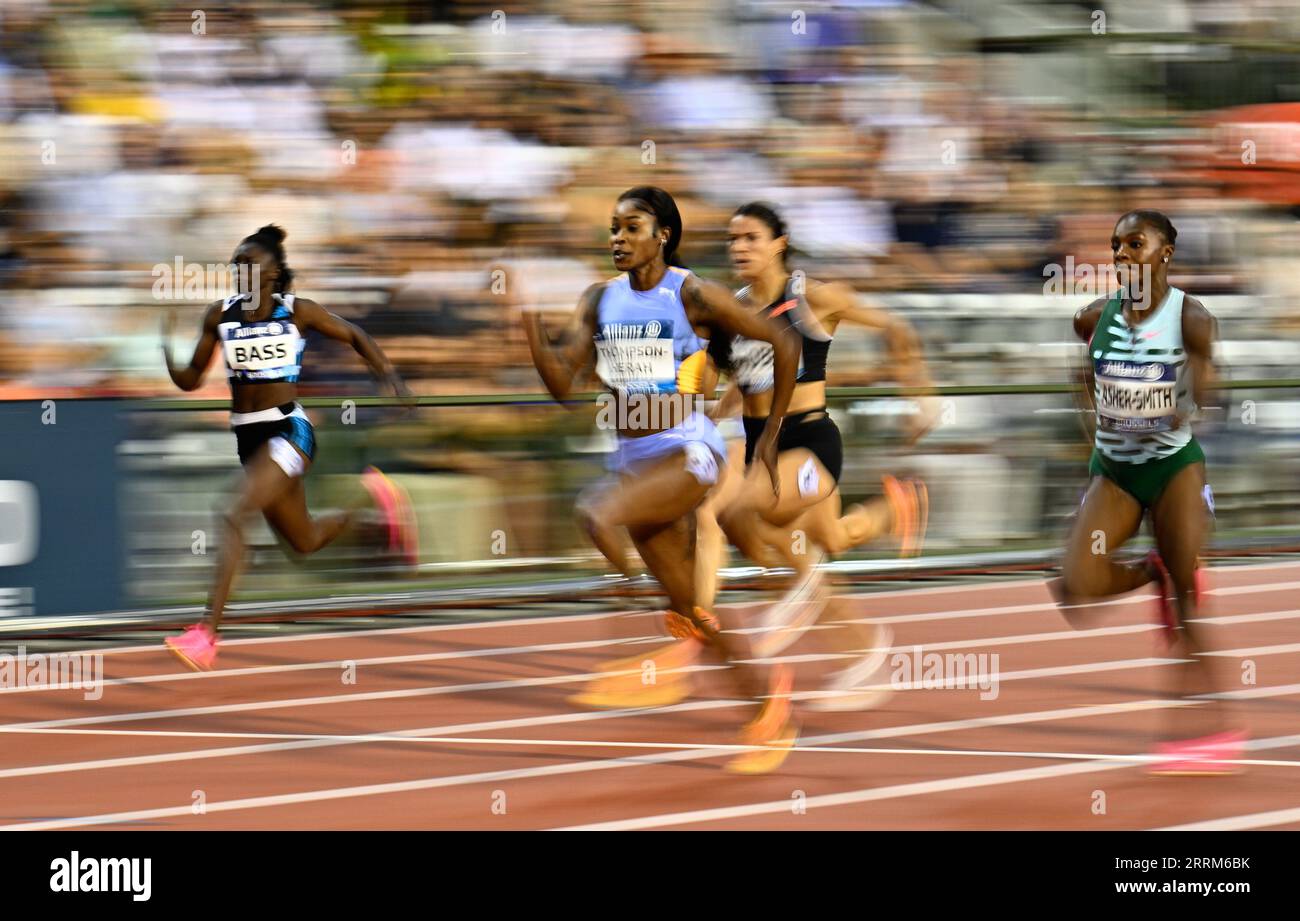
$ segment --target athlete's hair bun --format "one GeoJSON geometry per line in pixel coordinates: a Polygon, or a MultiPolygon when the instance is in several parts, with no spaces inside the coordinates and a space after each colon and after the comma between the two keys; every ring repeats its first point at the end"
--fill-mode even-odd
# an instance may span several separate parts
{"type": "Polygon", "coordinates": [[[287,236],[287,232],[282,228],[274,224],[269,224],[261,227],[251,236],[266,240],[274,244],[280,244],[287,236]]]}

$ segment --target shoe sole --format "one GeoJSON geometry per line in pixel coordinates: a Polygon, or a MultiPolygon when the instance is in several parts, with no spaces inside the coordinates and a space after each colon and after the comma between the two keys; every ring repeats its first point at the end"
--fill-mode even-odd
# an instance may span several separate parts
{"type": "Polygon", "coordinates": [[[197,663],[193,660],[181,650],[169,642],[165,642],[166,647],[171,652],[193,671],[200,672],[212,671],[211,666],[203,666],[197,663]]]}
{"type": "Polygon", "coordinates": [[[770,773],[782,765],[788,757],[798,740],[799,734],[799,724],[792,719],[787,721],[775,740],[765,744],[768,748],[758,751],[746,752],[734,758],[723,767],[729,773],[743,775],[754,775],[770,773]]]}
{"type": "Polygon", "coordinates": [[[1221,769],[1189,768],[1151,769],[1146,772],[1151,776],[1230,776],[1244,773],[1241,767],[1228,766],[1221,769]]]}
{"type": "Polygon", "coordinates": [[[657,693],[649,692],[641,694],[611,693],[595,691],[585,691],[566,698],[569,704],[585,708],[607,710],[648,708],[668,706],[681,702],[690,695],[692,688],[691,682],[683,681],[661,686],[657,693]]]}

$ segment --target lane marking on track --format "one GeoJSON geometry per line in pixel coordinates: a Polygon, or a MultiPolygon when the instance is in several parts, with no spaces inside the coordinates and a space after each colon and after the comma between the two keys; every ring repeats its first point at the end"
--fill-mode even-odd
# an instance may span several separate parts
{"type": "MultiPolygon", "coordinates": [[[[800,803],[806,809],[854,804],[910,797],[1123,769],[1134,767],[1131,762],[1110,759],[1102,762],[1088,762],[1014,770],[946,778],[940,780],[900,784],[808,797],[800,803]]],[[[567,827],[558,830],[635,830],[676,826],[762,815],[790,814],[791,800],[787,797],[781,800],[726,807],[661,814],[622,820],[567,827]]],[[[1290,735],[1257,740],[1250,746],[1256,749],[1290,747],[1300,742],[1300,737],[1290,735]]]]}
{"type": "MultiPolygon", "coordinates": [[[[501,627],[518,627],[530,624],[544,624],[600,620],[648,612],[627,609],[609,612],[595,612],[584,614],[550,616],[542,614],[506,620],[476,620],[459,623],[358,629],[313,633],[298,633],[279,636],[268,636],[222,639],[220,644],[225,647],[340,639],[362,636],[399,636],[418,633],[501,627]]],[[[69,655],[142,653],[166,651],[162,642],[152,644],[85,650],[67,653],[69,655]]]]}
{"type": "MultiPolygon", "coordinates": [[[[351,660],[336,659],[216,670],[205,672],[180,671],[124,678],[104,679],[103,687],[261,675],[338,668],[347,660],[355,665],[395,664],[429,661],[501,657],[529,653],[640,646],[666,643],[667,637],[658,634],[635,637],[425,653],[351,660]]],[[[1156,623],[1141,624],[989,637],[919,644],[924,651],[1060,641],[1148,632],[1160,629],[1156,623]]],[[[1191,622],[1223,625],[1300,618],[1300,608],[1276,611],[1195,618],[1191,622]]],[[[807,653],[764,659],[741,660],[756,664],[813,662],[855,658],[879,649],[874,647],[847,653],[807,653]]],[[[48,691],[84,690],[83,686],[70,683],[57,683],[34,686],[0,687],[0,694],[48,691]]],[[[815,626],[811,629],[835,630],[842,624],[868,624],[888,621],[897,622],[898,618],[862,618],[815,626]]],[[[885,652],[910,652],[917,644],[893,646],[885,652]]],[[[1241,651],[1220,651],[1206,654],[1223,656],[1237,654],[1241,651]]],[[[929,614],[916,616],[933,619],[929,614]]],[[[1291,651],[1278,647],[1278,652],[1291,651]]]]}
{"type": "Polygon", "coordinates": [[[1151,829],[1155,831],[1230,831],[1256,829],[1276,826],[1300,821],[1300,807],[1235,816],[1224,818],[1151,829]]]}
{"type": "MultiPolygon", "coordinates": [[[[400,742],[447,745],[564,748],[599,748],[704,751],[727,753],[769,750],[766,745],[690,742],[660,742],[448,736],[418,736],[380,733],[360,734],[332,734],[64,729],[16,730],[13,734],[36,734],[179,738],[270,739],[351,742],[361,744],[400,742]]],[[[1140,764],[1166,760],[1166,755],[1005,750],[893,748],[797,745],[788,749],[792,753],[831,753],[836,754],[1024,758],[1037,760],[1124,761],[1140,764]]],[[[1265,766],[1300,767],[1300,761],[1282,760],[1238,759],[1218,762],[1236,766],[1265,766]]]]}
{"type": "MultiPolygon", "coordinates": [[[[206,813],[246,810],[460,786],[701,760],[717,756],[714,752],[681,751],[653,755],[622,757],[561,764],[299,792],[207,803],[206,813]]],[[[926,735],[944,732],[1167,709],[1187,705],[1183,702],[1152,699],[1082,707],[814,736],[805,740],[805,745],[822,745],[910,735],[926,735]]],[[[162,818],[192,816],[191,805],[176,806],[56,819],[0,826],[0,830],[40,830],[116,824],[162,818]]],[[[968,779],[968,786],[982,786],[1079,773],[1131,768],[1131,763],[1090,762],[980,775],[968,779]]],[[[829,795],[884,799],[959,788],[946,786],[964,778],[829,795]]],[[[1300,735],[1255,741],[1249,747],[1259,749],[1300,744],[1300,735]]],[[[760,807],[777,805],[779,809],[764,810],[777,812],[791,808],[789,799],[773,804],[755,804],[760,807]]],[[[816,805],[838,805],[834,802],[820,802],[816,805]]]]}
{"type": "MultiPolygon", "coordinates": [[[[541,623],[559,623],[656,614],[660,612],[628,609],[619,611],[557,616],[538,615],[506,620],[475,620],[461,623],[293,634],[284,636],[240,638],[222,641],[224,646],[236,646],[338,639],[359,636],[377,636],[503,627],[515,627],[541,623]]],[[[851,599],[871,599],[1009,590],[1043,585],[1046,579],[1038,578],[979,584],[948,585],[881,592],[852,593],[836,596],[851,599]]],[[[161,643],[70,652],[69,655],[141,653],[162,651],[161,643]]],[[[1300,585],[1300,582],[1281,582],[1257,586],[1223,587],[1210,590],[1210,594],[1237,594],[1239,590],[1280,591],[1300,585]]],[[[1230,573],[1236,570],[1260,570],[1294,568],[1300,564],[1285,562],[1211,568],[1216,572],[1230,573]]],[[[1118,599],[1097,604],[1131,603],[1151,599],[1143,595],[1130,599],[1118,599]]],[[[722,608],[751,607],[754,603],[721,604],[722,608]]]]}
{"type": "MultiPolygon", "coordinates": [[[[362,744],[358,741],[337,736],[331,737],[320,736],[271,744],[236,746],[37,765],[0,770],[0,779],[49,774],[77,772],[274,753],[278,752],[362,744]]],[[[643,708],[569,713],[444,725],[389,731],[385,741],[452,733],[485,732],[607,720],[650,714],[671,714],[751,706],[749,701],[692,701],[651,710],[643,708]]],[[[51,733],[150,736],[182,738],[225,738],[282,737],[278,734],[229,733],[202,733],[180,730],[99,730],[62,728],[33,730],[40,733],[51,733]]],[[[29,730],[0,728],[0,732],[20,734],[29,730]]]]}
{"type": "MultiPolygon", "coordinates": [[[[346,662],[354,667],[463,659],[503,657],[516,655],[599,648],[624,644],[635,645],[649,641],[667,642],[664,636],[644,636],[612,641],[606,639],[504,647],[484,648],[354,659],[338,659],[225,669],[201,672],[190,671],[101,680],[101,687],[125,686],[216,678],[230,678],[326,669],[340,669],[346,662]]],[[[27,693],[45,690],[84,690],[82,685],[66,682],[46,685],[0,687],[0,693],[27,693]]]]}
{"type": "MultiPolygon", "coordinates": [[[[505,780],[526,779],[707,759],[714,754],[687,751],[629,757],[570,762],[539,767],[499,770],[397,782],[308,791],[267,797],[254,797],[207,804],[208,812],[239,810],[467,785],[505,780]]],[[[1188,705],[1181,702],[1153,699],[1118,703],[918,724],[815,736],[805,739],[805,744],[816,745],[948,732],[1164,709],[1188,705]]],[[[109,824],[192,814],[190,805],[58,819],[4,826],[0,830],[33,830],[109,824]]],[[[282,743],[287,746],[315,746],[314,742],[282,743]]],[[[712,705],[731,706],[727,703],[708,702],[712,705]]]]}
{"type": "MultiPolygon", "coordinates": [[[[391,690],[256,701],[195,707],[116,713],[82,717],[0,724],[0,731],[80,726],[293,708],[498,690],[578,683],[615,674],[640,675],[640,668],[613,672],[592,672],[447,685],[426,686],[391,690]]],[[[1144,657],[1032,669],[1001,673],[996,676],[999,682],[1174,665],[1188,660],[1170,658],[1144,657]]],[[[658,675],[727,670],[730,666],[696,664],[674,669],[659,669],[658,675]]],[[[924,680],[897,684],[898,690],[927,689],[924,680]]]]}

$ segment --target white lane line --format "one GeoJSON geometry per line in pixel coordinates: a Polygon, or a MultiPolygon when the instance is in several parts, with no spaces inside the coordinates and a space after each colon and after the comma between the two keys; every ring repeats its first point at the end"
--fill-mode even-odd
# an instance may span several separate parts
{"type": "MultiPolygon", "coordinates": [[[[460,623],[293,634],[281,636],[249,637],[222,641],[222,647],[339,639],[354,637],[379,636],[475,629],[516,627],[543,623],[547,624],[607,619],[625,616],[648,616],[662,612],[636,609],[556,616],[539,615],[505,620],[477,620],[460,623]]],[[[847,598],[875,598],[923,596],[960,592],[1004,590],[1038,584],[1042,581],[1030,579],[970,586],[952,585],[882,592],[844,595],[847,598]]],[[[68,655],[137,653],[166,651],[161,643],[72,652],[68,655]]],[[[717,605],[723,609],[753,607],[754,602],[717,605]]]]}
{"type": "MultiPolygon", "coordinates": [[[[487,691],[576,683],[613,674],[640,674],[639,668],[615,672],[593,672],[447,685],[439,685],[381,691],[257,701],[183,708],[105,714],[94,716],[14,723],[0,725],[0,731],[27,729],[68,727],[281,709],[487,691]]],[[[1145,657],[1014,671],[985,676],[988,680],[1009,681],[1172,665],[1187,661],[1180,659],[1145,657]]],[[[696,664],[674,669],[660,669],[659,674],[725,670],[729,666],[696,664]]],[[[913,682],[899,682],[895,689],[929,689],[923,680],[913,682]]],[[[971,676],[973,690],[975,680],[981,676],[971,676]]]]}
{"type": "Polygon", "coordinates": [[[1204,654],[1210,656],[1235,657],[1257,655],[1270,655],[1300,652],[1300,643],[1290,643],[1266,646],[1243,648],[1228,650],[1212,651],[1204,654]]]}
{"type": "MultiPolygon", "coordinates": [[[[248,798],[207,804],[208,813],[258,808],[510,780],[572,774],[706,759],[715,756],[713,752],[680,751],[659,754],[570,762],[547,766],[483,772],[368,785],[299,792],[274,796],[248,798]]],[[[1017,713],[813,736],[804,740],[806,745],[821,745],[986,728],[1174,708],[1191,705],[1182,701],[1151,699],[1023,713],[1017,713]]],[[[47,820],[0,827],[0,831],[13,830],[35,830],[109,824],[192,814],[191,805],[47,820]]]]}
{"type": "MultiPolygon", "coordinates": [[[[341,667],[347,661],[357,666],[461,659],[624,646],[632,647],[664,643],[668,638],[657,635],[506,647],[498,647],[350,660],[335,660],[215,670],[208,672],[176,672],[103,680],[103,687],[260,675],[341,667]]],[[[919,644],[923,650],[962,649],[1070,640],[1151,632],[1161,628],[1156,623],[1140,624],[989,637],[919,644]]],[[[1219,625],[1300,618],[1300,608],[1278,611],[1196,618],[1192,622],[1219,625]]],[[[813,662],[855,658],[877,649],[873,648],[847,653],[802,653],[768,659],[745,660],[758,664],[813,662]]],[[[23,685],[0,687],[0,694],[84,689],[82,684],[55,683],[31,686],[23,685]]],[[[817,625],[810,629],[835,630],[845,623],[874,623],[884,619],[865,618],[817,625]]],[[[891,647],[886,653],[910,652],[916,644],[891,647]]],[[[1241,650],[1207,653],[1211,655],[1235,655],[1241,650]]],[[[1277,652],[1291,651],[1278,646],[1277,652]]]]}
{"type": "MultiPolygon", "coordinates": [[[[486,619],[462,622],[398,627],[387,627],[312,633],[297,633],[280,636],[263,636],[220,640],[222,647],[286,643],[374,636],[398,636],[421,633],[433,633],[460,630],[519,627],[533,625],[603,620],[622,616],[655,613],[641,610],[627,610],[551,616],[541,614],[529,617],[495,620],[486,619]]],[[[166,652],[165,646],[161,642],[152,644],[91,649],[67,653],[68,655],[111,654],[154,652],[166,652]]]]}
{"type": "MultiPolygon", "coordinates": [[[[206,811],[221,812],[460,786],[499,781],[581,773],[713,758],[714,753],[686,751],[661,754],[565,763],[548,766],[486,772],[302,792],[209,803],[206,811]]],[[[812,736],[804,740],[804,745],[826,745],[914,735],[921,736],[949,732],[1176,708],[1194,705],[1188,701],[1152,699],[1021,713],[812,736]]],[[[36,830],[110,824],[192,815],[191,805],[184,805],[0,826],[0,830],[36,830]]],[[[1277,748],[1300,744],[1300,736],[1279,737],[1277,748]]],[[[1063,766],[1096,770],[1128,767],[1127,762],[1099,768],[1092,764],[1063,766]]],[[[1247,744],[1252,749],[1269,748],[1269,739],[1247,744]]],[[[1295,685],[1281,689],[1284,694],[1296,693],[1295,685]]],[[[1262,696],[1273,689],[1261,688],[1262,696]]],[[[783,808],[789,808],[789,801],[782,801],[783,808]]],[[[315,743],[303,742],[304,747],[315,743]]]]}
{"type": "MultiPolygon", "coordinates": [[[[377,627],[370,630],[348,630],[281,636],[251,636],[221,642],[224,647],[239,647],[272,643],[306,643],[313,640],[336,640],[354,636],[395,636],[454,630],[491,630],[498,627],[521,627],[536,623],[570,623],[578,621],[598,621],[619,617],[641,617],[659,612],[642,610],[621,610],[582,614],[566,614],[551,618],[545,615],[496,621],[474,621],[466,623],[442,623],[411,627],[377,627]]],[[[1045,579],[1015,579],[996,583],[945,585],[927,588],[910,588],[889,592],[868,592],[841,594],[840,598],[884,598],[930,596],[937,594],[1013,591],[1017,589],[1044,585],[1045,579]]],[[[1300,580],[1277,583],[1208,589],[1210,594],[1230,594],[1281,591],[1300,585],[1300,580]]],[[[74,656],[99,653],[107,656],[125,653],[162,652],[161,643],[102,649],[85,649],[67,654],[74,656]]],[[[1215,567],[1216,571],[1253,570],[1294,567],[1297,563],[1262,563],[1257,566],[1237,566],[1215,567]]],[[[1150,599],[1146,595],[1096,603],[1101,604],[1129,604],[1150,599]]],[[[725,604],[718,607],[752,607],[754,601],[742,604],[725,604]]],[[[1019,609],[1034,609],[1034,605],[1018,605],[1019,609]]],[[[924,615],[904,615],[904,617],[924,617],[924,615]]]]}
{"type": "MultiPolygon", "coordinates": [[[[299,750],[361,744],[361,740],[335,736],[304,736],[303,740],[243,746],[235,746],[82,761],[46,764],[0,770],[0,779],[49,774],[89,771],[262,754],[299,750]]],[[[615,719],[650,713],[644,708],[600,711],[589,711],[397,730],[387,733],[384,742],[450,733],[488,732],[615,719]]],[[[286,738],[284,734],[226,733],[200,733],[189,731],[130,730],[48,729],[31,730],[0,728],[0,732],[22,733],[26,732],[80,734],[212,738],[286,738]]],[[[751,705],[745,701],[710,700],[688,702],[654,709],[656,715],[723,709],[751,705]]]]}
{"type": "Polygon", "coordinates": [[[1202,617],[1195,618],[1193,622],[1217,625],[1236,623],[1249,623],[1293,619],[1300,616],[1300,609],[1284,609],[1286,610],[1269,611],[1243,614],[1202,617]]]}
{"type": "Polygon", "coordinates": [[[1218,819],[1152,829],[1156,831],[1231,831],[1255,829],[1300,822],[1300,807],[1235,816],[1218,819]]]}
{"type": "MultiPolygon", "coordinates": [[[[541,615],[505,620],[478,620],[461,623],[309,633],[223,640],[224,647],[339,639],[357,637],[417,634],[449,631],[601,620],[625,616],[648,616],[659,612],[640,610],[621,610],[558,616],[541,615]]],[[[995,583],[952,585],[871,593],[849,593],[836,597],[852,600],[1000,591],[1045,585],[1045,579],[1025,579],[995,583]]],[[[927,614],[899,615],[897,622],[1025,612],[1055,609],[1054,603],[1018,605],[1001,608],[986,608],[973,616],[961,611],[933,612],[927,614]]],[[[1258,592],[1281,591],[1300,586],[1300,582],[1280,582],[1266,584],[1216,588],[1208,591],[1215,595],[1249,594],[1258,592]]],[[[165,651],[160,643],[76,651],[67,655],[143,653],[165,651]]],[[[1215,571],[1270,569],[1296,567],[1294,563],[1272,563],[1247,566],[1215,567],[1215,571]]],[[[1093,603],[1097,606],[1146,602],[1151,596],[1140,594],[1093,603]]],[[[753,607],[754,602],[739,604],[723,604],[720,608],[753,607]]],[[[865,618],[862,622],[880,621],[882,618],[865,618]]],[[[747,632],[747,628],[734,632],[747,632]]]]}
{"type": "MultiPolygon", "coordinates": [[[[582,739],[553,739],[447,736],[417,736],[391,733],[342,734],[219,732],[59,729],[14,730],[14,734],[37,734],[115,736],[134,737],[256,739],[330,741],[370,744],[400,742],[446,745],[563,748],[601,748],[700,751],[727,753],[768,750],[767,745],[690,742],[653,742],[582,739]]],[[[1023,758],[1035,760],[1124,761],[1140,764],[1164,760],[1169,756],[1156,755],[1007,750],[890,748],[837,746],[795,745],[788,750],[792,753],[813,753],[963,757],[1023,758]]],[[[1285,760],[1238,759],[1219,762],[1237,766],[1267,766],[1300,767],[1300,761],[1285,760]]]]}
{"type": "MultiPolygon", "coordinates": [[[[639,670],[624,672],[594,672],[449,685],[427,686],[395,690],[275,700],[262,700],[243,703],[147,711],[140,711],[0,725],[0,731],[28,728],[50,728],[174,718],[193,716],[295,708],[301,707],[409,698],[456,693],[544,686],[580,682],[610,674],[640,674],[639,670]]],[[[723,665],[695,665],[673,670],[683,672],[725,669],[723,665]]]]}
{"type": "MultiPolygon", "coordinates": [[[[1133,767],[1131,760],[1119,761],[1108,759],[1101,762],[1088,762],[995,772],[946,778],[938,780],[868,788],[807,798],[800,804],[807,809],[846,805],[910,797],[1115,770],[1133,767]]],[[[790,814],[791,800],[787,797],[782,800],[646,816],[622,820],[567,827],[559,830],[635,830],[676,826],[771,814],[790,814]]],[[[1252,744],[1253,749],[1294,746],[1297,736],[1290,735],[1259,740],[1252,744]]]]}
{"type": "MultiPolygon", "coordinates": [[[[229,678],[325,669],[339,669],[347,663],[355,667],[474,658],[484,658],[588,649],[656,641],[664,642],[667,638],[660,636],[643,636],[620,640],[606,639],[544,644],[487,648],[354,659],[339,659],[226,669],[201,672],[189,671],[102,680],[99,684],[103,687],[122,686],[216,678],[229,678]]],[[[66,683],[29,686],[23,685],[0,687],[0,694],[30,692],[46,690],[83,690],[82,684],[66,683]]]]}

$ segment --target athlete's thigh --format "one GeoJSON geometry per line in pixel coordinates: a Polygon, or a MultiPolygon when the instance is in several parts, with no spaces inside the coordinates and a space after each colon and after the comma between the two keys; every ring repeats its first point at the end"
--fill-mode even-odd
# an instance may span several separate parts
{"type": "Polygon", "coordinates": [[[1133,536],[1141,526],[1143,511],[1140,503],[1111,480],[1100,476],[1093,476],[1067,541],[1066,552],[1067,565],[1083,563],[1106,558],[1133,536]]]}
{"type": "Polygon", "coordinates": [[[673,522],[694,511],[709,490],[712,482],[702,482],[688,467],[688,456],[683,450],[661,458],[633,474],[622,476],[617,486],[605,490],[595,497],[591,509],[606,524],[631,528],[673,522]]]}
{"type": "MultiPolygon", "coordinates": [[[[828,498],[836,488],[836,482],[822,463],[812,451],[806,448],[795,448],[781,453],[778,458],[778,467],[780,483],[780,495],[763,509],[763,517],[768,523],[780,526],[786,525],[814,506],[828,498]]],[[[768,480],[770,497],[770,476],[768,480]]]]}
{"type": "Polygon", "coordinates": [[[1204,545],[1209,528],[1210,518],[1204,499],[1205,479],[1205,465],[1199,462],[1187,466],[1178,471],[1164,488],[1152,509],[1152,522],[1157,546],[1166,565],[1175,579],[1182,582],[1192,577],[1198,557],[1204,545]]]}
{"type": "Polygon", "coordinates": [[[745,442],[734,440],[728,444],[728,462],[726,466],[719,469],[719,478],[717,484],[710,490],[700,508],[701,514],[708,514],[716,518],[740,495],[745,485],[747,472],[744,463],[745,442]]]}
{"type": "Polygon", "coordinates": [[[307,506],[304,477],[300,476],[293,478],[289,487],[268,505],[263,510],[263,515],[270,527],[282,536],[290,540],[293,535],[305,533],[312,527],[312,520],[307,506]]]}
{"type": "Polygon", "coordinates": [[[264,510],[277,502],[292,489],[295,478],[290,477],[272,458],[268,445],[262,444],[244,466],[244,479],[236,494],[233,511],[241,515],[264,510]]]}

